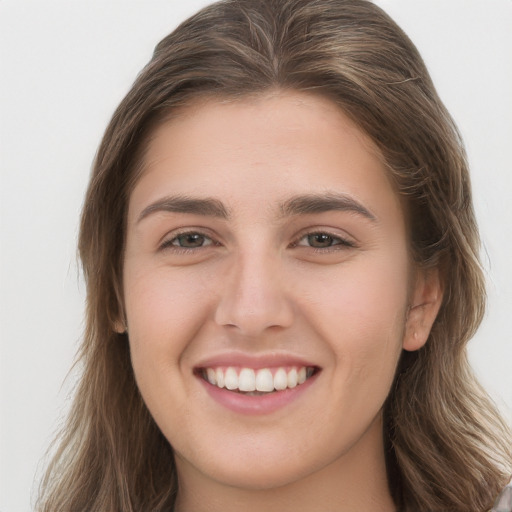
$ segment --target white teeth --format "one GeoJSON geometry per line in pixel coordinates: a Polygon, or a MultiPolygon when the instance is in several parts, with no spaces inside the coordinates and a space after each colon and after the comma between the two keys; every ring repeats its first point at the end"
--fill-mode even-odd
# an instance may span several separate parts
{"type": "Polygon", "coordinates": [[[207,370],[207,379],[210,384],[215,385],[217,384],[216,373],[215,369],[209,368],[207,370]]]}
{"type": "Polygon", "coordinates": [[[249,392],[256,390],[256,378],[254,370],[247,368],[243,368],[240,373],[238,379],[238,386],[240,391],[249,392]]]}
{"type": "Polygon", "coordinates": [[[269,392],[274,391],[274,382],[272,374],[269,369],[259,369],[256,375],[256,390],[262,392],[269,392]]]}
{"type": "Polygon", "coordinates": [[[287,374],[286,372],[283,368],[279,368],[274,376],[274,388],[277,390],[283,390],[287,388],[287,374]]]}
{"type": "Polygon", "coordinates": [[[297,371],[294,367],[287,375],[287,387],[289,388],[293,388],[297,386],[298,382],[298,375],[297,371]]]}
{"type": "Polygon", "coordinates": [[[229,367],[226,371],[224,380],[225,386],[228,390],[234,390],[238,388],[239,383],[238,376],[234,368],[229,367]]]}
{"type": "Polygon", "coordinates": [[[224,381],[224,373],[221,368],[217,368],[215,373],[216,377],[216,383],[217,387],[222,388],[223,388],[225,384],[224,381]]]}
{"type": "Polygon", "coordinates": [[[256,370],[249,368],[241,368],[237,374],[237,370],[233,367],[229,367],[225,369],[219,367],[217,368],[206,368],[203,372],[203,376],[210,384],[221,388],[225,387],[229,390],[247,393],[251,393],[255,392],[266,393],[288,389],[292,389],[303,383],[314,374],[314,369],[310,368],[302,367],[298,369],[294,367],[288,370],[288,371],[281,367],[272,376],[272,371],[268,368],[256,370]]]}

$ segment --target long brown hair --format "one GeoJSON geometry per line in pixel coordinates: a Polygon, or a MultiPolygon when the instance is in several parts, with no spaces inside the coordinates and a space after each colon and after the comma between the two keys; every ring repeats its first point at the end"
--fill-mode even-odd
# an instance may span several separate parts
{"type": "Polygon", "coordinates": [[[127,206],[147,141],[154,127],[178,108],[203,97],[242,98],[274,89],[303,91],[330,98],[373,140],[383,153],[389,172],[406,204],[411,228],[411,252],[419,266],[439,268],[444,288],[444,301],[427,343],[420,351],[403,354],[385,409],[385,435],[388,477],[393,498],[402,511],[485,511],[511,474],[511,433],[472,374],[466,358],[466,344],[481,322],[485,303],[484,279],[479,262],[479,238],[473,210],[466,158],[459,133],[436,92],[421,57],[407,36],[383,11],[367,0],[224,0],[201,10],[158,44],[152,58],[114,114],[104,136],[97,155],[82,214],[79,249],[87,285],[87,324],[79,358],[83,371],[70,415],[44,480],[38,507],[41,512],[171,511],[178,487],[172,449],[153,421],[140,396],[134,379],[126,335],[116,333],[112,325],[122,317],[122,264],[127,206]]]}

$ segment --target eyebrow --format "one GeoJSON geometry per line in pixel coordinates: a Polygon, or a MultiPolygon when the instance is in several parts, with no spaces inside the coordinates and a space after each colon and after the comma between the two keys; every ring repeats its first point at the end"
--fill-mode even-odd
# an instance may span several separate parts
{"type": "Polygon", "coordinates": [[[151,204],[144,209],[139,216],[137,222],[139,222],[150,215],[159,212],[168,212],[192,214],[215,217],[225,219],[229,219],[229,214],[223,204],[218,200],[210,198],[194,198],[186,196],[168,196],[157,201],[151,204]]]}
{"type": "MultiPolygon", "coordinates": [[[[324,194],[312,194],[295,196],[286,201],[279,207],[283,217],[311,214],[317,214],[332,211],[346,211],[355,213],[375,222],[376,218],[368,209],[351,197],[341,194],[328,193],[324,194]]],[[[187,196],[169,196],[156,201],[145,208],[138,217],[137,223],[152,214],[159,212],[169,212],[191,214],[214,217],[224,219],[229,219],[230,215],[228,211],[221,201],[211,198],[195,198],[187,196]]]]}
{"type": "Polygon", "coordinates": [[[356,213],[374,222],[378,221],[376,216],[360,203],[351,197],[346,195],[334,193],[328,193],[324,194],[318,194],[302,195],[294,197],[286,201],[281,207],[282,216],[289,216],[311,214],[317,214],[332,211],[344,211],[356,213]]]}

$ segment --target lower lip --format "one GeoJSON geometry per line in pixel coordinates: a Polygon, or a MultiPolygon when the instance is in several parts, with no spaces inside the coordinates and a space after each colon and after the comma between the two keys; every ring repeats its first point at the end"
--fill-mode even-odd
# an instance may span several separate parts
{"type": "Polygon", "coordinates": [[[202,378],[198,377],[211,397],[217,402],[228,409],[239,414],[252,415],[260,415],[269,414],[285,407],[295,401],[312,386],[318,376],[317,372],[302,384],[295,386],[297,387],[262,395],[251,396],[227,390],[226,388],[220,388],[211,384],[202,378]]]}

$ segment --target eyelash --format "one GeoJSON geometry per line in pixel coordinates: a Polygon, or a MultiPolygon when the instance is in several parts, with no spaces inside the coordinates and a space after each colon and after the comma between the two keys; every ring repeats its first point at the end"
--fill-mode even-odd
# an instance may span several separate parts
{"type": "Polygon", "coordinates": [[[198,249],[203,249],[204,247],[215,246],[221,245],[214,241],[211,237],[199,231],[185,231],[178,233],[170,239],[165,240],[160,246],[160,250],[170,250],[177,253],[186,253],[195,251],[198,249]],[[174,244],[180,237],[193,236],[196,235],[210,242],[206,245],[202,245],[197,247],[183,247],[174,244]]]}
{"type": "Polygon", "coordinates": [[[291,247],[307,247],[311,249],[316,252],[323,253],[323,254],[331,252],[355,247],[355,244],[351,241],[347,239],[337,235],[335,235],[327,231],[319,230],[320,231],[315,231],[304,233],[291,244],[291,247]],[[314,237],[316,236],[324,236],[330,238],[333,243],[326,247],[314,247],[310,245],[301,245],[300,242],[305,239],[310,237],[314,237]]]}
{"type": "MultiPolygon", "coordinates": [[[[325,253],[356,247],[356,244],[347,239],[328,232],[319,230],[301,234],[295,241],[290,244],[291,248],[300,247],[308,247],[315,252],[326,254],[325,253]],[[315,247],[308,245],[299,243],[305,239],[316,236],[325,236],[331,239],[332,244],[325,247],[315,247]]],[[[176,253],[186,253],[193,252],[199,249],[212,246],[219,246],[220,244],[211,237],[199,231],[185,231],[177,234],[172,238],[165,241],[160,245],[160,250],[170,250],[176,253]],[[206,240],[210,242],[205,245],[201,245],[196,247],[183,247],[174,244],[179,238],[186,236],[198,236],[206,240]]]]}

